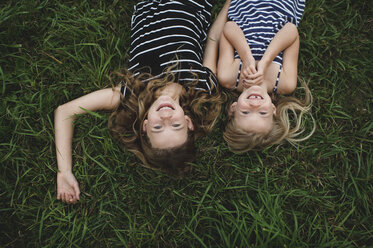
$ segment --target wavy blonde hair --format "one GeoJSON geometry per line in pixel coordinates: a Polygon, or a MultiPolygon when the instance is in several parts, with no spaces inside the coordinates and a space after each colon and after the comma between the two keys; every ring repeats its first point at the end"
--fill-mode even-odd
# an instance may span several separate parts
{"type": "Polygon", "coordinates": [[[230,117],[223,133],[223,138],[227,143],[230,150],[237,153],[243,153],[255,148],[264,148],[271,145],[280,143],[284,140],[286,140],[293,144],[307,139],[312,135],[315,130],[315,122],[310,112],[312,104],[312,95],[307,84],[302,80],[300,80],[302,87],[304,90],[305,95],[303,101],[293,96],[282,96],[272,95],[272,101],[275,105],[277,114],[273,116],[273,126],[268,134],[257,133],[249,133],[237,127],[233,117],[230,117]],[[313,124],[312,131],[305,136],[298,137],[305,132],[304,118],[307,113],[311,117],[313,124]],[[291,124],[295,122],[295,126],[291,124]]]}
{"type": "Polygon", "coordinates": [[[191,169],[188,163],[195,159],[195,150],[194,143],[197,138],[210,132],[218,118],[221,109],[222,101],[219,90],[210,85],[211,89],[215,89],[215,93],[211,95],[203,91],[195,90],[194,87],[198,82],[198,78],[187,86],[180,96],[180,105],[183,109],[185,114],[190,117],[194,125],[194,131],[189,130],[187,140],[183,145],[168,149],[157,149],[152,147],[148,138],[141,128],[151,105],[157,99],[159,91],[169,84],[175,82],[175,76],[170,72],[172,67],[166,71],[164,78],[155,78],[149,74],[144,73],[135,77],[132,73],[126,70],[119,71],[113,74],[115,81],[125,82],[127,86],[127,93],[131,91],[131,94],[121,101],[121,103],[117,110],[111,114],[108,125],[112,135],[122,143],[124,144],[125,148],[135,154],[142,162],[144,166],[154,169],[158,169],[163,171],[172,176],[180,177],[191,169]]]}

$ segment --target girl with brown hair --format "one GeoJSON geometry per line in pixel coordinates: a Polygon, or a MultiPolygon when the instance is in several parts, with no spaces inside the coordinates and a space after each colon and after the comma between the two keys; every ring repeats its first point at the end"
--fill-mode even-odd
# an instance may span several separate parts
{"type": "Polygon", "coordinates": [[[218,71],[219,83],[224,87],[242,93],[230,105],[228,110],[229,120],[223,135],[230,149],[235,152],[242,153],[256,147],[263,148],[272,144],[277,144],[285,139],[291,142],[306,140],[314,131],[302,138],[297,138],[304,130],[303,115],[310,110],[312,97],[307,85],[301,81],[305,94],[305,98],[300,100],[292,96],[281,96],[277,94],[286,95],[295,91],[297,84],[297,68],[299,48],[299,38],[297,27],[305,7],[305,0],[286,0],[282,1],[268,0],[264,1],[248,0],[232,0],[228,13],[228,21],[225,25],[222,35],[219,52],[218,71]],[[296,122],[293,128],[290,120],[296,122]]]}
{"type": "Polygon", "coordinates": [[[80,190],[76,179],[72,172],[72,156],[71,152],[74,116],[89,111],[107,110],[113,112],[109,120],[109,128],[114,137],[121,141],[127,149],[135,154],[146,167],[161,170],[178,178],[190,169],[187,163],[193,160],[195,152],[194,141],[199,135],[208,133],[213,126],[220,112],[222,102],[216,78],[216,67],[218,44],[227,16],[229,2],[228,0],[207,33],[212,5],[209,0],[198,1],[182,0],[169,1],[163,0],[146,0],[138,3],[135,8],[131,23],[131,39],[129,68],[115,73],[115,80],[121,83],[112,89],[104,89],[93,92],[58,107],[55,112],[55,138],[58,168],[57,179],[57,198],[68,203],[75,203],[79,200],[80,190]],[[204,51],[202,56],[202,49],[205,42],[204,51]]]}

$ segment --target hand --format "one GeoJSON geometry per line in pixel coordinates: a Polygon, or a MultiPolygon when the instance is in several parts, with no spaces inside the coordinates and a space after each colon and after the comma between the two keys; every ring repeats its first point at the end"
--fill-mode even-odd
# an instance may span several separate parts
{"type": "Polygon", "coordinates": [[[263,60],[260,60],[257,65],[257,69],[256,73],[249,75],[247,80],[247,84],[250,84],[250,86],[257,84],[261,84],[263,81],[264,76],[269,64],[269,63],[263,60]]]}
{"type": "Polygon", "coordinates": [[[71,203],[75,204],[79,199],[80,192],[79,185],[75,177],[72,173],[73,172],[58,172],[57,175],[57,199],[60,200],[65,203],[71,204],[71,203]]]}
{"type": "Polygon", "coordinates": [[[253,56],[249,56],[249,59],[244,60],[241,62],[243,62],[242,66],[241,73],[244,79],[248,78],[249,75],[252,75],[256,73],[257,71],[255,67],[255,60],[253,56]]]}
{"type": "Polygon", "coordinates": [[[257,85],[263,82],[263,76],[259,74],[255,65],[255,59],[251,56],[249,60],[243,62],[243,64],[241,72],[243,78],[242,83],[244,88],[248,88],[254,85],[257,85]]]}

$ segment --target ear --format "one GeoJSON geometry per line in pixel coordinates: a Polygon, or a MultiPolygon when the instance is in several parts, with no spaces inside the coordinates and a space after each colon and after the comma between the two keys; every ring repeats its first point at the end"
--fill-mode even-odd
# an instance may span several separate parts
{"type": "Polygon", "coordinates": [[[233,102],[230,107],[228,112],[229,116],[232,116],[236,110],[237,102],[233,102]]]}
{"type": "Polygon", "coordinates": [[[142,126],[143,132],[146,133],[146,129],[148,122],[148,121],[149,120],[145,119],[142,126]]]}
{"type": "Polygon", "coordinates": [[[272,103],[273,113],[273,115],[276,115],[276,110],[277,110],[275,105],[272,103]]]}
{"type": "Polygon", "coordinates": [[[192,131],[194,130],[194,126],[192,121],[190,117],[186,115],[185,116],[185,117],[187,124],[188,129],[192,131]]]}

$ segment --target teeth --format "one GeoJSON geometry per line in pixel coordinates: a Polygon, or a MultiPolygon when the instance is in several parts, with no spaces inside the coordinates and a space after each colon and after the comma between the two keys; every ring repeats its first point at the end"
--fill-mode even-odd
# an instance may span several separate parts
{"type": "Polygon", "coordinates": [[[262,97],[260,96],[253,95],[248,98],[250,99],[262,99],[262,97]]]}
{"type": "Polygon", "coordinates": [[[164,107],[163,107],[159,110],[163,110],[168,109],[172,110],[172,108],[166,106],[164,107]]]}

